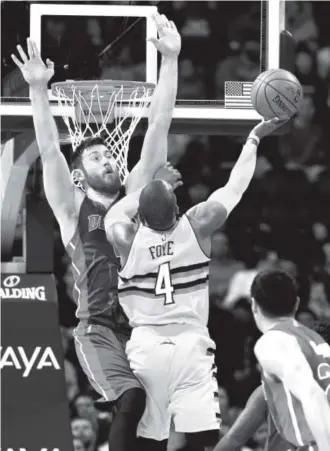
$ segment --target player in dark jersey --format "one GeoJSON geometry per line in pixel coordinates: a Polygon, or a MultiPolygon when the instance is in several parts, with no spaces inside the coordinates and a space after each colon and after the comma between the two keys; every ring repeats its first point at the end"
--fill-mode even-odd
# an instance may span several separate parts
{"type": "Polygon", "coordinates": [[[74,278],[74,297],[77,303],[77,316],[80,321],[75,333],[76,350],[81,365],[91,384],[107,403],[107,408],[112,409],[111,403],[116,401],[116,413],[109,436],[109,450],[114,451],[130,451],[136,448],[136,429],[145,407],[145,391],[130,369],[125,353],[125,345],[130,335],[130,329],[118,303],[117,284],[118,261],[111,246],[106,240],[103,223],[104,216],[123,195],[140,188],[157,176],[173,182],[174,186],[178,185],[179,173],[166,165],[167,157],[167,137],[175,104],[177,88],[177,63],[182,41],[174,24],[162,15],[156,14],[154,18],[159,37],[151,41],[163,56],[158,84],[154,92],[150,107],[149,124],[144,141],[139,162],[133,169],[122,188],[116,165],[110,151],[99,138],[86,140],[76,150],[72,175],[60,148],[58,133],[50,108],[47,91],[47,84],[54,74],[54,63],[48,60],[44,64],[35,43],[27,39],[28,57],[21,46],[17,47],[21,60],[12,54],[12,59],[20,69],[25,80],[29,83],[34,125],[43,167],[43,175],[45,194],[59,224],[63,243],[72,260],[72,270],[74,278]],[[81,189],[74,186],[72,177],[81,189]]]}
{"type": "MultiPolygon", "coordinates": [[[[292,451],[297,448],[285,440],[281,436],[278,432],[269,412],[265,398],[262,386],[258,386],[251,395],[244,409],[226,435],[219,442],[214,451],[239,451],[244,444],[250,439],[266,421],[268,424],[268,439],[265,447],[265,451],[292,451]]],[[[330,344],[330,321],[316,321],[311,328],[322,337],[329,346],[330,344]]]]}
{"type": "Polygon", "coordinates": [[[326,451],[330,449],[330,347],[319,334],[297,322],[294,317],[299,304],[296,283],[289,275],[281,271],[265,271],[258,274],[255,278],[251,287],[252,309],[257,326],[263,334],[256,344],[255,353],[261,368],[263,386],[268,408],[277,429],[282,437],[298,449],[305,449],[309,451],[326,451]]]}

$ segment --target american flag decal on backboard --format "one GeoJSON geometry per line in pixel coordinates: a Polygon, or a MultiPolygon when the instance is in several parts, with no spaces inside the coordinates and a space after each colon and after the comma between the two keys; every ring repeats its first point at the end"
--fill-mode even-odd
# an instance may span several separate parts
{"type": "Polygon", "coordinates": [[[225,108],[240,109],[252,109],[253,107],[251,100],[251,90],[253,82],[228,81],[229,82],[225,82],[225,108]]]}

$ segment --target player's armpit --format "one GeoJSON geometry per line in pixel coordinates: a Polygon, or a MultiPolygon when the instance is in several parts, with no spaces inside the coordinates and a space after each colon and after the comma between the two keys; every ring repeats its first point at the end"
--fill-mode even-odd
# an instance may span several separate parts
{"type": "Polygon", "coordinates": [[[217,201],[211,200],[206,201],[195,206],[188,210],[186,214],[196,234],[202,239],[211,237],[216,230],[220,229],[226,220],[228,215],[227,210],[223,204],[217,201]]]}

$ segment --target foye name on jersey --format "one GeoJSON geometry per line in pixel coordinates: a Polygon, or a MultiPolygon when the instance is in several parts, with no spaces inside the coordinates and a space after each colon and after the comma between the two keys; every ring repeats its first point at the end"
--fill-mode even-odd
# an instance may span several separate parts
{"type": "Polygon", "coordinates": [[[154,261],[154,259],[169,255],[173,255],[173,249],[172,247],[174,243],[173,241],[168,241],[168,242],[158,245],[149,247],[149,250],[152,258],[154,261]]]}

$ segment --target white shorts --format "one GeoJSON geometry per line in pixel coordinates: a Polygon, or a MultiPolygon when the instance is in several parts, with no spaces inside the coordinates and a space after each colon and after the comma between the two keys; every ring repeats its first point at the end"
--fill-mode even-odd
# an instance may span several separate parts
{"type": "Polygon", "coordinates": [[[172,421],[176,432],[189,433],[212,430],[219,430],[221,425],[217,381],[215,376],[216,370],[214,362],[215,345],[206,332],[192,329],[176,335],[167,330],[168,335],[163,334],[165,328],[139,327],[133,330],[131,338],[126,347],[127,356],[133,371],[145,388],[147,397],[145,411],[138,427],[138,436],[162,441],[169,437],[170,426],[172,421]],[[158,333],[162,328],[162,334],[158,333]]]}

